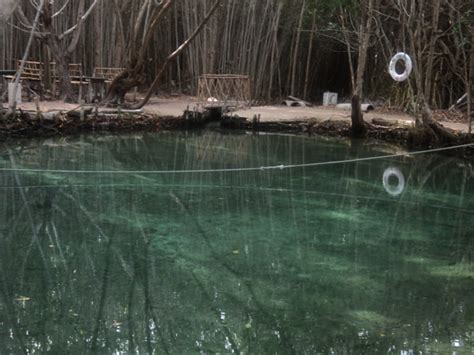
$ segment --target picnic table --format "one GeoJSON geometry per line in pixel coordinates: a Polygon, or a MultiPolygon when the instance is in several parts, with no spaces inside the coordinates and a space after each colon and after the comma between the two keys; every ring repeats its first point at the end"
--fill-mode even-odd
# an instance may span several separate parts
{"type": "MultiPolygon", "coordinates": [[[[68,67],[71,81],[71,85],[76,86],[79,90],[79,101],[84,100],[91,103],[102,101],[105,97],[108,85],[112,83],[116,76],[120,74],[125,69],[123,68],[95,67],[92,77],[83,75],[82,64],[74,63],[70,63],[68,67]]],[[[21,78],[22,83],[25,83],[28,90],[28,95],[31,96],[31,92],[38,92],[41,98],[44,92],[43,83],[45,79],[45,65],[43,62],[27,61],[24,64],[24,69],[21,78]]],[[[7,87],[7,83],[15,79],[17,70],[0,70],[0,93],[6,93],[7,87]]],[[[48,68],[50,77],[49,79],[52,83],[52,90],[54,96],[56,93],[58,80],[55,62],[50,62],[48,68]]],[[[21,65],[21,61],[17,61],[18,69],[21,65]]]]}

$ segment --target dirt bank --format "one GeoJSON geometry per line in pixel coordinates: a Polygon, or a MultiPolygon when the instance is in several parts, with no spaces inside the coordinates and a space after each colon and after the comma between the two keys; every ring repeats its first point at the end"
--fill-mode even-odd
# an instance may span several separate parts
{"type": "MultiPolygon", "coordinates": [[[[233,112],[234,116],[245,118],[250,121],[256,116],[260,116],[260,122],[264,123],[271,122],[314,121],[322,122],[327,120],[331,121],[350,122],[350,111],[337,109],[333,107],[297,107],[275,106],[257,106],[247,109],[243,109],[233,112]]],[[[200,103],[195,97],[181,97],[153,97],[145,108],[145,113],[151,116],[164,117],[182,117],[185,110],[192,110],[198,107],[200,103]]],[[[415,122],[413,117],[405,113],[381,111],[376,107],[375,111],[364,114],[364,119],[368,122],[375,120],[384,120],[397,125],[401,128],[409,127],[413,127],[415,122]]],[[[437,120],[444,126],[461,133],[468,133],[468,126],[466,122],[461,120],[452,121],[447,114],[441,113],[436,115],[437,120]]],[[[61,101],[40,102],[40,108],[43,112],[63,110],[61,111],[73,110],[79,106],[75,104],[66,104],[61,101]]],[[[36,110],[35,104],[31,102],[26,102],[19,106],[20,109],[32,111],[36,110]]]]}
{"type": "MultiPolygon", "coordinates": [[[[32,103],[22,103],[17,118],[3,119],[0,123],[0,138],[5,139],[9,138],[63,135],[87,132],[102,132],[154,131],[178,129],[204,128],[213,118],[202,114],[197,101],[192,97],[162,98],[154,97],[141,114],[119,114],[112,115],[104,110],[96,111],[89,107],[90,114],[81,117],[77,105],[64,103],[59,101],[41,102],[39,106],[41,113],[55,112],[61,113],[47,120],[42,116],[36,114],[36,105],[32,103]],[[189,114],[183,115],[187,109],[189,114]]],[[[350,112],[333,108],[316,107],[312,108],[301,108],[277,106],[260,106],[228,113],[219,121],[222,127],[228,129],[241,129],[259,131],[286,132],[349,137],[351,133],[350,128],[350,112]]],[[[368,126],[368,137],[400,144],[411,147],[427,147],[424,143],[413,134],[414,118],[402,113],[380,112],[376,110],[364,116],[368,126]]],[[[448,115],[438,115],[440,123],[451,130],[459,137],[458,142],[462,144],[469,141],[467,134],[468,127],[465,122],[442,120],[448,115]]],[[[437,145],[444,145],[442,141],[437,145]]]]}

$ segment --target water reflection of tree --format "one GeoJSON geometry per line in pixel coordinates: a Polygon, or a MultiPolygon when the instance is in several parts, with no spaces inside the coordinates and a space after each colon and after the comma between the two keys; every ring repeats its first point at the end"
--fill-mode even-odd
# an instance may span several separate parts
{"type": "MultiPolygon", "coordinates": [[[[466,210],[472,206],[472,177],[465,168],[461,179],[454,160],[438,172],[436,166],[447,160],[404,159],[382,164],[356,163],[333,168],[304,169],[302,173],[287,171],[207,175],[199,173],[167,177],[103,176],[54,176],[19,174],[20,181],[5,172],[1,182],[16,188],[5,194],[0,209],[3,219],[10,222],[2,242],[0,267],[2,272],[2,314],[6,313],[8,331],[13,329],[15,342],[2,336],[10,352],[23,352],[40,344],[42,351],[48,350],[49,339],[53,340],[52,350],[140,351],[145,352],[181,353],[193,350],[208,352],[222,351],[228,341],[229,350],[260,353],[269,351],[304,352],[361,349],[386,349],[393,345],[400,347],[400,333],[416,345],[421,338],[444,339],[446,332],[440,328],[444,315],[451,314],[450,329],[456,332],[464,324],[459,309],[464,306],[466,320],[473,320],[463,279],[444,285],[446,278],[430,275],[432,265],[414,264],[409,258],[419,255],[436,261],[443,247],[451,248],[461,255],[472,255],[472,242],[466,239],[473,222],[466,210]],[[386,194],[380,182],[385,164],[398,164],[407,175],[408,188],[400,198],[394,199],[386,194]],[[441,214],[452,216],[459,235],[437,239],[442,232],[427,236],[426,222],[441,214]],[[424,297],[431,301],[420,308],[415,300],[424,297]],[[22,296],[31,297],[24,307],[16,300],[22,296]],[[400,321],[412,323],[413,328],[405,329],[400,321]],[[40,184],[52,187],[39,189],[29,187],[40,184]],[[434,196],[441,186],[446,194],[434,196]],[[464,199],[455,200],[458,190],[464,199]],[[369,332],[361,338],[357,335],[362,331],[369,332]],[[18,253],[31,247],[31,253],[18,253]],[[28,209],[33,221],[28,222],[28,209]],[[429,333],[430,324],[436,327],[429,333]]],[[[146,165],[151,169],[168,168],[170,163],[161,160],[158,147],[137,137],[79,145],[61,157],[56,149],[47,149],[40,158],[53,169],[80,155],[74,166],[124,170],[146,165]],[[137,154],[128,155],[131,147],[137,154]]],[[[276,149],[270,149],[253,137],[241,136],[245,143],[232,142],[223,152],[243,146],[246,158],[237,163],[258,166],[333,158],[345,150],[348,158],[357,154],[348,147],[335,149],[328,144],[324,157],[312,152],[310,144],[280,138],[276,149]]],[[[174,167],[194,169],[203,165],[195,160],[208,148],[200,148],[196,154],[170,139],[166,153],[175,152],[174,167]]],[[[210,166],[220,165],[219,155],[212,153],[210,166]]],[[[449,262],[464,261],[456,254],[449,262]]],[[[443,231],[453,231],[451,222],[443,231]]]]}
{"type": "MultiPolygon", "coordinates": [[[[452,265],[461,261],[458,253],[472,255],[474,245],[466,239],[460,240],[461,234],[465,236],[472,234],[472,191],[467,191],[470,165],[462,166],[462,178],[458,175],[460,160],[429,155],[418,159],[409,159],[409,166],[405,160],[399,162],[408,172],[408,188],[394,204],[393,214],[386,220],[388,237],[396,252],[400,250],[405,257],[392,266],[395,270],[401,266],[404,271],[401,278],[392,280],[388,286],[393,290],[400,288],[412,288],[406,296],[406,304],[395,310],[395,314],[400,312],[414,315],[410,322],[415,332],[407,336],[414,339],[409,343],[415,348],[423,349],[421,345],[428,334],[437,341],[448,338],[459,337],[465,324],[465,316],[458,312],[464,310],[467,300],[462,290],[467,279],[456,277],[446,285],[439,276],[427,275],[420,279],[415,276],[417,272],[425,273],[437,268],[436,264],[432,265],[419,264],[415,269],[412,265],[417,257],[416,263],[433,262],[438,257],[449,255],[445,250],[450,250],[452,256],[449,261],[443,261],[452,265]],[[424,236],[423,240],[417,239],[417,233],[422,234],[422,230],[429,224],[436,225],[442,215],[445,222],[447,214],[453,217],[450,223],[440,231],[432,229],[433,234],[424,236]],[[450,314],[449,326],[460,330],[445,332],[441,325],[446,314],[450,314]],[[430,300],[421,307],[415,305],[416,298],[430,300]],[[431,309],[434,303],[441,309],[431,309]],[[413,222],[406,227],[407,219],[413,222]],[[449,304],[444,303],[445,298],[450,300],[449,304]],[[407,239],[404,234],[413,236],[407,239]]],[[[389,254],[385,257],[395,261],[394,255],[389,254]]],[[[391,293],[387,299],[392,299],[395,293],[391,293]]]]}

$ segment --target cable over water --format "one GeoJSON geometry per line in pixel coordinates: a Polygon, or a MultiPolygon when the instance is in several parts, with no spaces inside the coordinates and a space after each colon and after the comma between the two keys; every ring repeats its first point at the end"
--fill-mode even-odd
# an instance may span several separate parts
{"type": "Polygon", "coordinates": [[[303,168],[353,163],[371,161],[421,155],[460,149],[465,148],[474,147],[474,142],[468,144],[458,145],[449,147],[437,148],[412,152],[368,157],[343,160],[330,161],[301,164],[267,166],[243,168],[202,169],[192,170],[174,170],[128,171],[112,170],[108,171],[104,170],[69,170],[14,168],[0,168],[0,172],[16,172],[39,173],[74,174],[93,174],[116,175],[131,175],[135,174],[146,175],[166,175],[171,174],[222,173],[245,172],[251,172],[275,170],[281,170],[303,168]]]}

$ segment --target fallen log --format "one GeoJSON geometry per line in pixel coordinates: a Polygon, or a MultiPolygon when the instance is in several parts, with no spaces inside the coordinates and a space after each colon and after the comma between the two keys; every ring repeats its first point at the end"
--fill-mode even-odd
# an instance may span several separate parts
{"type": "Polygon", "coordinates": [[[310,107],[314,106],[312,104],[308,102],[293,96],[289,96],[288,98],[289,99],[282,102],[282,105],[285,105],[289,107],[310,107]]]}
{"type": "Polygon", "coordinates": [[[391,121],[381,118],[375,118],[371,120],[372,124],[379,126],[386,127],[394,127],[398,125],[398,122],[396,121],[391,121]]]}

